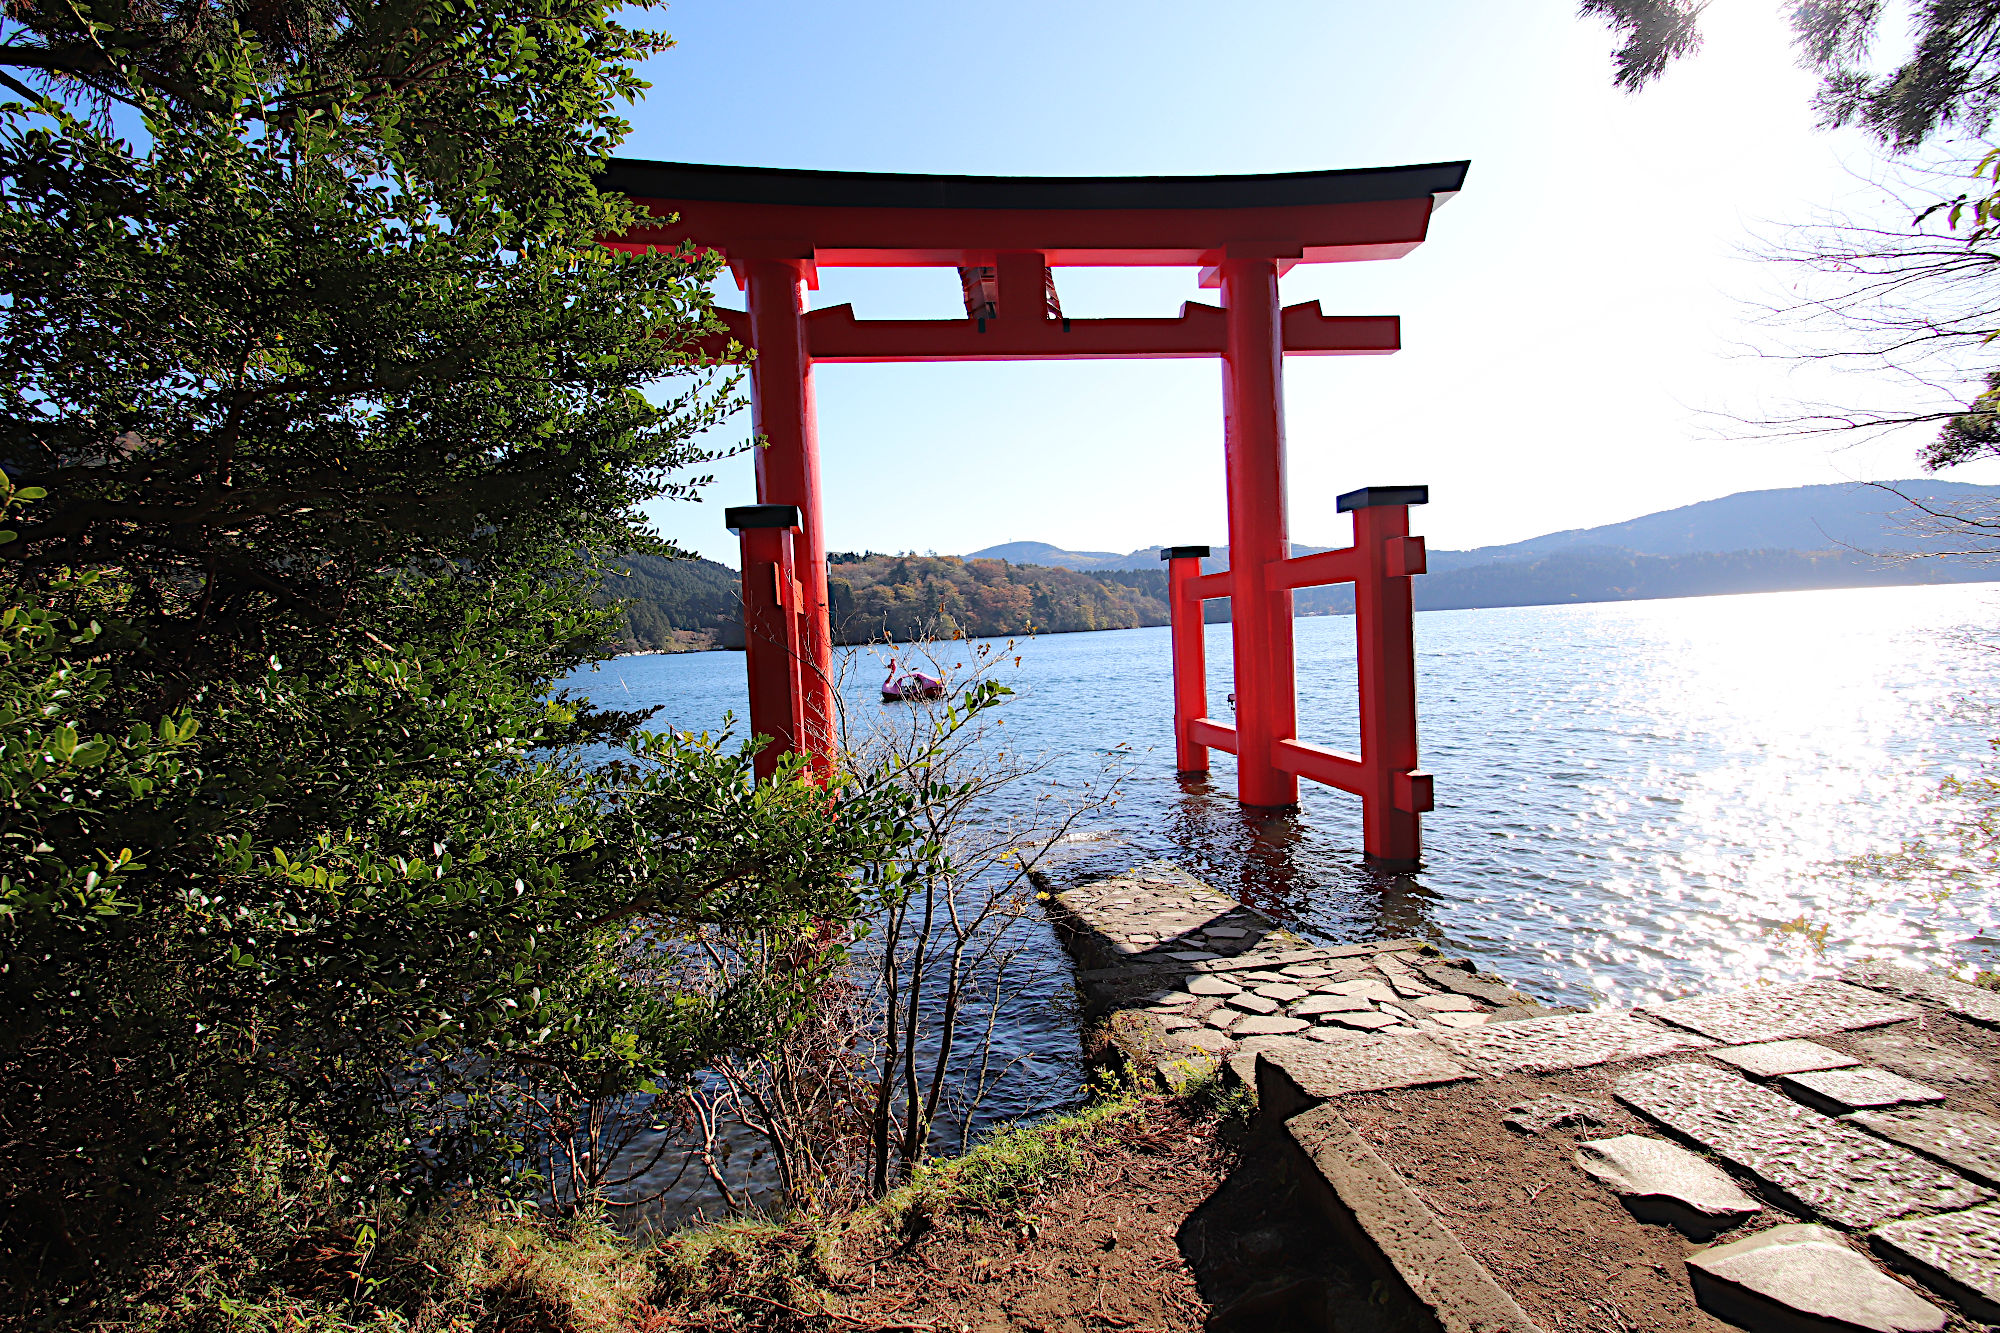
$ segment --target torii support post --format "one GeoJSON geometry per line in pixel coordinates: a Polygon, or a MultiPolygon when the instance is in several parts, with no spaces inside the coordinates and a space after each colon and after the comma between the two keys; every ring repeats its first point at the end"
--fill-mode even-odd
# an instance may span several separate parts
{"type": "Polygon", "coordinates": [[[1276,258],[1225,258],[1219,268],[1226,324],[1223,369],[1228,526],[1230,549],[1239,800],[1250,807],[1292,807],[1298,802],[1298,777],[1276,765],[1275,744],[1296,734],[1291,592],[1267,585],[1266,567],[1289,557],[1282,387],[1282,338],[1276,258]]]}
{"type": "MultiPolygon", "coordinates": [[[[1351,547],[1270,562],[1260,570],[1262,587],[1288,598],[1292,589],[1345,582],[1355,584],[1361,750],[1356,756],[1300,740],[1290,729],[1270,741],[1271,764],[1293,779],[1308,778],[1362,797],[1365,853],[1385,870],[1415,869],[1421,858],[1420,816],[1434,807],[1432,776],[1418,769],[1412,579],[1426,570],[1423,539],[1409,535],[1408,506],[1428,502],[1426,487],[1371,487],[1338,497],[1338,510],[1354,513],[1355,543],[1351,547]]],[[[1238,753],[1240,784],[1243,700],[1239,675],[1237,727],[1208,718],[1200,652],[1203,602],[1230,597],[1235,620],[1244,569],[1199,575],[1199,559],[1207,547],[1167,548],[1174,655],[1174,707],[1178,765],[1184,773],[1206,770],[1208,746],[1238,753]]],[[[1233,627],[1237,661],[1259,658],[1266,649],[1244,642],[1251,632],[1239,619],[1233,627]]],[[[1282,664],[1285,680],[1291,681],[1291,638],[1286,635],[1282,664]]]]}
{"type": "Polygon", "coordinates": [[[754,758],[757,779],[769,779],[783,754],[802,748],[807,729],[801,682],[804,595],[797,574],[795,554],[799,538],[799,510],[793,505],[770,504],[734,507],[725,510],[727,526],[741,541],[742,593],[751,731],[771,740],[754,758]]]}
{"type": "Polygon", "coordinates": [[[1424,542],[1409,535],[1409,505],[1424,488],[1366,488],[1339,498],[1338,508],[1354,514],[1354,548],[1362,560],[1355,586],[1361,753],[1369,789],[1363,792],[1364,847],[1369,855],[1383,862],[1414,868],[1421,858],[1420,813],[1433,807],[1431,775],[1418,771],[1412,576],[1425,572],[1424,542]]]}
{"type": "Polygon", "coordinates": [[[801,725],[784,747],[806,749],[822,774],[830,767],[835,730],[830,627],[826,603],[825,552],[813,373],[804,324],[808,264],[801,260],[756,258],[743,261],[749,320],[757,356],[751,367],[754,428],[766,443],[756,451],[757,496],[762,506],[793,506],[799,531],[792,551],[803,577],[797,614],[800,622],[799,640],[794,646],[801,725]]]}
{"type": "Polygon", "coordinates": [[[1205,775],[1209,768],[1208,747],[1195,737],[1193,723],[1206,713],[1205,630],[1202,603],[1196,586],[1201,560],[1211,554],[1208,546],[1188,546],[1163,549],[1160,558],[1168,563],[1169,600],[1172,643],[1172,662],[1177,772],[1186,777],[1205,775]]]}

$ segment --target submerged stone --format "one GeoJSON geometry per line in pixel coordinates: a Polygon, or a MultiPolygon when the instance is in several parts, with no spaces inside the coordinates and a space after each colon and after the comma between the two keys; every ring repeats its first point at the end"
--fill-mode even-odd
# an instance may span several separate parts
{"type": "Polygon", "coordinates": [[[1636,1134],[1580,1143],[1574,1156],[1579,1167],[1617,1193],[1633,1215],[1643,1221],[1669,1223],[1698,1238],[1715,1234],[1761,1211],[1761,1206],[1749,1196],[1718,1166],[1677,1145],[1636,1134]]]}
{"type": "Polygon", "coordinates": [[[1858,1328],[1873,1333],[1936,1333],[1948,1323],[1947,1314],[1883,1273],[1829,1229],[1811,1224],[1777,1226],[1741,1240],[1695,1252],[1687,1260],[1698,1300],[1713,1313],[1754,1330],[1789,1326],[1832,1330],[1858,1328]]]}

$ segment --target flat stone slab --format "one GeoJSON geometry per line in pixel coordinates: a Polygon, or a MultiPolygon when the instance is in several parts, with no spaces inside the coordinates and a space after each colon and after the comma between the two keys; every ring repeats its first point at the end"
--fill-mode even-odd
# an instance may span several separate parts
{"type": "Polygon", "coordinates": [[[1323,988],[1326,993],[1360,997],[1375,1001],[1393,1001],[1398,997],[1386,981],[1375,979],[1357,979],[1333,983],[1323,988]]]}
{"type": "Polygon", "coordinates": [[[1421,1038],[1388,1035],[1330,1043],[1298,1041],[1260,1051],[1259,1082],[1260,1101],[1286,1115],[1285,1107],[1315,1104],[1352,1093],[1458,1082],[1472,1077],[1470,1071],[1421,1038]]]}
{"type": "Polygon", "coordinates": [[[1487,1023],[1489,1016],[1483,1013],[1447,1012],[1429,1014],[1427,1021],[1446,1028],[1465,1029],[1480,1027],[1487,1023]]]}
{"type": "Polygon", "coordinates": [[[1678,1145],[1636,1134],[1579,1143],[1574,1157],[1579,1167],[1617,1193],[1630,1211],[1643,1221],[1665,1222],[1697,1236],[1708,1236],[1734,1225],[1762,1210],[1722,1169],[1678,1145]]]}
{"type": "Polygon", "coordinates": [[[1962,1208],[1990,1200],[1993,1194],[1900,1147],[1825,1117],[1769,1089],[1710,1065],[1682,1063],[1626,1074],[1611,1085],[1616,1097],[1673,1133],[1698,1144],[1841,1226],[1856,1229],[1879,1225],[1914,1212],[1962,1208]]]}
{"type": "MultiPolygon", "coordinates": [[[[1341,1231],[1360,1230],[1392,1272],[1391,1285],[1398,1277],[1444,1333],[1540,1333],[1539,1329],[1393,1169],[1329,1106],[1318,1106],[1285,1122],[1285,1132],[1326,1187],[1324,1203],[1341,1231]]],[[[1270,1057],[1260,1056],[1260,1079],[1270,1057]]]]}
{"type": "Polygon", "coordinates": [[[1881,1070],[1859,1067],[1788,1075],[1780,1080],[1780,1085],[1806,1103],[1830,1114],[1839,1114],[1913,1104],[1942,1102],[1944,1095],[1926,1086],[1881,1070]]]}
{"type": "Polygon", "coordinates": [[[1276,1013],[1280,1005],[1275,1001],[1253,993],[1237,993],[1229,996],[1225,1002],[1229,1007],[1260,1015],[1267,1015],[1276,1013]]]}
{"type": "Polygon", "coordinates": [[[1231,1029],[1232,1035],[1239,1037],[1286,1035],[1302,1032],[1311,1025],[1304,1020],[1274,1015],[1254,1015],[1238,1021],[1231,1029]]]}
{"type": "Polygon", "coordinates": [[[1913,1107],[1904,1109],[1859,1112],[1847,1118],[1875,1134],[1941,1162],[1989,1185],[2000,1185],[2000,1120],[1970,1111],[1950,1110],[1938,1107],[1913,1107]]]}
{"type": "Polygon", "coordinates": [[[1362,1012],[1330,1012],[1314,1015],[1320,1022],[1363,1031],[1376,1031],[1401,1024],[1401,1020],[1391,1015],[1370,1010],[1362,1012]]]}
{"type": "Polygon", "coordinates": [[[1792,1039],[1720,1048],[1707,1052],[1712,1056],[1760,1078],[1775,1078],[1785,1075],[1852,1066],[1861,1063],[1852,1057],[1815,1042],[1799,1039],[1792,1039]]]}
{"type": "Polygon", "coordinates": [[[1976,1318],[1988,1321],[2000,1316],[2000,1206],[1988,1206],[1967,1211],[1894,1223],[1875,1230],[1869,1239],[1892,1263],[1914,1273],[1921,1281],[1965,1307],[1976,1318]]]}
{"type": "Polygon", "coordinates": [[[1942,974],[1891,963],[1866,963],[1851,968],[1842,974],[1842,979],[1855,985],[1929,1003],[1976,1022],[1991,1026],[2000,1026],[2000,992],[1990,991],[1942,974]]]}
{"type": "Polygon", "coordinates": [[[1772,1328],[1785,1318],[1809,1321],[1803,1326],[1867,1330],[1871,1333],[1935,1333],[1945,1327],[1949,1315],[1884,1274],[1834,1232],[1811,1223],[1773,1227],[1750,1237],[1695,1252],[1686,1259],[1698,1298],[1704,1306],[1724,1318],[1754,1329],[1772,1328]]]}
{"type": "Polygon", "coordinates": [[[1300,1016],[1346,1012],[1372,1012],[1372,1006],[1367,997],[1322,993],[1311,996],[1294,1006],[1290,1012],[1300,1016]]]}
{"type": "Polygon", "coordinates": [[[1479,1069],[1498,1074],[1517,1072],[1543,1073],[1708,1047],[1708,1041],[1649,1023],[1626,1011],[1605,1011],[1578,1015],[1560,1015],[1437,1034],[1434,1039],[1455,1056],[1479,1069]]]}
{"type": "Polygon", "coordinates": [[[1411,1001],[1414,1007],[1433,1013],[1457,1012],[1462,1013],[1484,1013],[1484,1007],[1467,997],[1455,994],[1429,994],[1411,1001]]]}
{"type": "Polygon", "coordinates": [[[1918,1081],[1936,1081],[1974,1085],[1992,1082],[1992,1070],[1986,1065],[1910,1033],[1894,1032],[1861,1039],[1860,1044],[1873,1062],[1918,1081]]]}
{"type": "Polygon", "coordinates": [[[1699,996],[1641,1007],[1644,1013],[1729,1044],[1757,1043],[1869,1027],[1918,1018],[1922,1011],[1911,1004],[1886,998],[1872,991],[1834,981],[1817,981],[1717,995],[1699,996]]]}
{"type": "Polygon", "coordinates": [[[1192,994],[1224,997],[1241,993],[1243,988],[1235,982],[1211,975],[1196,975],[1186,979],[1183,984],[1184,988],[1192,994]]]}
{"type": "Polygon", "coordinates": [[[1281,1004],[1287,1004],[1307,998],[1312,992],[1300,985],[1286,982],[1260,984],[1254,993],[1281,1004]]]}

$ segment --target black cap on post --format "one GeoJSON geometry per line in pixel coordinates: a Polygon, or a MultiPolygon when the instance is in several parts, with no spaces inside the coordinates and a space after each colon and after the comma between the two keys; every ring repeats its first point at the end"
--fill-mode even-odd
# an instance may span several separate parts
{"type": "Polygon", "coordinates": [[[732,534],[738,534],[745,529],[782,528],[798,527],[799,521],[798,506],[779,504],[758,504],[754,505],[730,507],[725,510],[725,524],[732,534]]]}
{"type": "Polygon", "coordinates": [[[1165,548],[1161,548],[1159,558],[1163,561],[1185,558],[1207,558],[1211,553],[1211,547],[1204,545],[1190,545],[1165,548]]]}
{"type": "Polygon", "coordinates": [[[1364,508],[1395,505],[1420,505],[1428,503],[1428,486],[1402,486],[1398,487],[1367,487],[1341,495],[1337,500],[1337,512],[1346,512],[1364,508]]]}

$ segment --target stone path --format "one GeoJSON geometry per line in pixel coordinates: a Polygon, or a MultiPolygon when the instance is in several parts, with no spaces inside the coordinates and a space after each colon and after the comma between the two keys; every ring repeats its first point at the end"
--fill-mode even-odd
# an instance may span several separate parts
{"type": "Polygon", "coordinates": [[[1721,1328],[1710,1312],[1747,1328],[1937,1330],[2000,1317],[2000,995],[1945,977],[1872,964],[1843,976],[1593,1013],[1557,1012],[1415,939],[1316,947],[1164,862],[1047,893],[1050,912],[1074,958],[1090,1015],[1105,1022],[1115,1045],[1171,1083],[1214,1067],[1256,1086],[1261,1113],[1339,1233],[1354,1235],[1388,1279],[1449,1333],[1533,1333],[1542,1328],[1721,1328]],[[1573,1228],[1586,1252],[1610,1246],[1625,1267],[1606,1270],[1548,1240],[1572,1225],[1552,1209],[1583,1209],[1573,1228]],[[1620,1293],[1645,1289],[1654,1307],[1620,1313],[1620,1293]],[[1606,1279],[1649,1266],[1671,1282],[1606,1279]]]}

